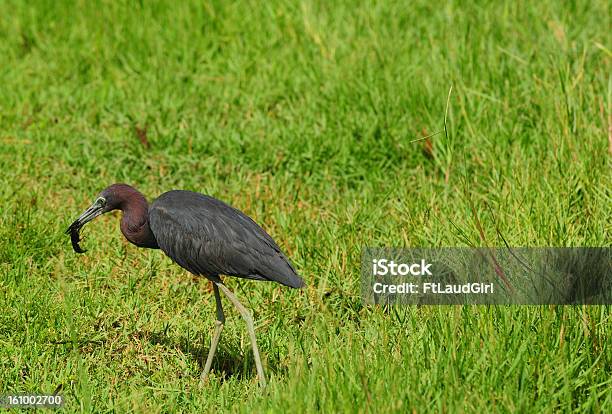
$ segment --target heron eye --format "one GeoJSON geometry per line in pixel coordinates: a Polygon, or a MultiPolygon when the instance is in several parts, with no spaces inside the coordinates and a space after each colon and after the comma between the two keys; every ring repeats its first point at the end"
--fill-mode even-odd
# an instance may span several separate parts
{"type": "Polygon", "coordinates": [[[105,206],[106,202],[106,201],[103,197],[99,197],[96,201],[96,204],[98,204],[102,206],[105,206]]]}

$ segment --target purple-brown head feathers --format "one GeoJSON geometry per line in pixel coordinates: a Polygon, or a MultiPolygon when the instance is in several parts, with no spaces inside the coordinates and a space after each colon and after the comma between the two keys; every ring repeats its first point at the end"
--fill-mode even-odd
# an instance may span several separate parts
{"type": "Polygon", "coordinates": [[[144,196],[136,189],[126,184],[117,183],[113,184],[102,191],[91,206],[76,219],[67,229],[66,234],[70,234],[73,248],[78,253],[86,252],[79,246],[80,236],[80,231],[84,225],[91,221],[100,215],[117,209],[122,210],[124,214],[121,224],[121,229],[123,233],[130,242],[145,247],[156,247],[156,244],[148,226],[148,204],[144,196]]]}

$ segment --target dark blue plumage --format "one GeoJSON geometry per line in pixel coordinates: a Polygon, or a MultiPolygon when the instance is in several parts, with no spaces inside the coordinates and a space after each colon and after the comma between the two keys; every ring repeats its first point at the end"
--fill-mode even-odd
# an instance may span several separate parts
{"type": "Polygon", "coordinates": [[[160,249],[179,265],[195,274],[217,279],[219,275],[230,275],[249,279],[273,281],[295,288],[303,287],[304,283],[271,237],[250,218],[240,211],[212,197],[193,192],[181,190],[173,190],[163,194],[150,205],[149,212],[149,223],[160,249]]]}

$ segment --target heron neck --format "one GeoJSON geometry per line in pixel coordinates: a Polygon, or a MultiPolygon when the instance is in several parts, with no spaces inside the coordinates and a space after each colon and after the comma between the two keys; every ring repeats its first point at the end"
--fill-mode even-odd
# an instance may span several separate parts
{"type": "Polygon", "coordinates": [[[142,194],[136,191],[135,193],[127,197],[121,205],[121,209],[123,214],[120,227],[122,232],[128,241],[139,247],[154,248],[158,248],[155,237],[149,226],[148,213],[148,202],[142,194]]]}

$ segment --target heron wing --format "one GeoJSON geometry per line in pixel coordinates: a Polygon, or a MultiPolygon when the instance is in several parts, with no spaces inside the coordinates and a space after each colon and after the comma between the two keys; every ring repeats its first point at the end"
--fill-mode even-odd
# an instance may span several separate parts
{"type": "Polygon", "coordinates": [[[163,194],[153,202],[149,210],[149,223],[160,248],[179,265],[195,274],[209,276],[228,275],[251,279],[275,281],[291,287],[302,287],[303,282],[272,238],[250,218],[240,211],[212,197],[190,191],[174,190],[163,194]]]}

